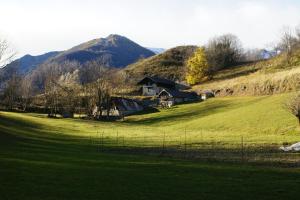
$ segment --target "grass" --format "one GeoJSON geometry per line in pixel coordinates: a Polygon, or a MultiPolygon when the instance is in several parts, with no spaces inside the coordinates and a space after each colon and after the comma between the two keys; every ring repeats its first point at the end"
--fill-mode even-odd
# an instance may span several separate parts
{"type": "Polygon", "coordinates": [[[300,89],[299,81],[300,69],[300,50],[294,52],[289,64],[287,63],[286,58],[284,54],[277,56],[271,59],[244,65],[234,67],[217,72],[213,77],[211,81],[200,84],[193,87],[193,90],[200,92],[204,90],[211,90],[218,91],[217,96],[232,96],[230,95],[238,96],[247,95],[245,96],[254,95],[268,95],[281,93],[286,92],[296,91],[300,89]]]}
{"type": "MultiPolygon", "coordinates": [[[[120,154],[98,152],[86,142],[85,137],[95,133],[95,129],[108,129],[117,128],[129,134],[136,134],[147,126],[152,130],[168,129],[169,131],[184,127],[188,125],[193,125],[196,131],[198,126],[209,129],[212,125],[207,124],[214,115],[219,130],[225,130],[227,120],[235,118],[230,110],[240,111],[242,105],[248,105],[244,112],[256,112],[252,109],[260,104],[260,110],[271,103],[279,105],[286,95],[271,97],[231,99],[216,99],[203,103],[188,105],[181,105],[176,108],[149,115],[132,116],[125,122],[106,123],[85,121],[76,119],[49,119],[42,115],[0,112],[0,197],[4,200],[11,200],[28,199],[32,200],[87,199],[146,199],[174,200],[182,199],[297,199],[300,182],[300,173],[298,169],[286,169],[227,164],[198,162],[151,156],[120,154]],[[208,105],[211,109],[211,113],[205,109],[208,105]],[[179,124],[183,119],[187,119],[183,124],[179,124]],[[223,117],[234,117],[227,119],[223,117]]],[[[295,120],[279,106],[273,114],[285,114],[283,122],[273,117],[276,123],[284,124],[287,131],[285,134],[293,136],[295,129],[295,120]]],[[[249,133],[253,132],[250,124],[258,122],[248,117],[244,120],[249,120],[249,125],[245,125],[244,131],[249,133]]],[[[259,117],[262,123],[258,128],[272,125],[263,117],[259,117]]],[[[233,133],[238,133],[239,121],[232,128],[233,133]]],[[[262,136],[268,138],[268,133],[261,132],[262,136]]],[[[162,132],[153,133],[149,131],[146,132],[154,135],[162,132]]]]}
{"type": "MultiPolygon", "coordinates": [[[[197,91],[210,90],[219,91],[217,95],[221,96],[240,95],[238,96],[245,95],[268,95],[285,92],[296,91],[300,89],[299,79],[300,71],[300,67],[290,68],[271,73],[267,73],[263,71],[259,71],[251,74],[245,75],[223,80],[222,79],[217,81],[208,82],[204,84],[194,86],[193,89],[197,91]]],[[[230,72],[233,73],[232,69],[230,72]]]]}
{"type": "MultiPolygon", "coordinates": [[[[241,137],[244,137],[245,143],[254,145],[265,144],[274,144],[279,146],[283,143],[293,143],[299,141],[300,137],[300,132],[297,120],[284,106],[292,94],[280,94],[280,95],[253,97],[217,98],[204,102],[181,105],[173,108],[150,114],[143,114],[127,117],[124,122],[101,122],[76,119],[49,119],[45,115],[35,114],[26,114],[1,112],[0,115],[3,120],[9,121],[12,125],[21,122],[35,124],[33,128],[33,132],[36,127],[47,127],[45,131],[50,135],[64,135],[97,139],[101,135],[114,141],[119,140],[119,142],[125,140],[126,145],[136,145],[141,144],[156,145],[161,146],[164,134],[166,145],[178,144],[183,142],[186,133],[188,143],[204,143],[213,141],[221,143],[225,145],[240,145],[241,137]]],[[[8,129],[2,126],[1,129],[8,129]]]]}

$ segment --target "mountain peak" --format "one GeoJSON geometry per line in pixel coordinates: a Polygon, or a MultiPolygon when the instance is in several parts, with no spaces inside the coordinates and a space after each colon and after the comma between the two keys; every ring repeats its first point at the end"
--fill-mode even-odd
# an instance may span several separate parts
{"type": "Polygon", "coordinates": [[[78,62],[82,64],[92,61],[96,61],[100,63],[105,66],[112,67],[124,67],[128,65],[133,63],[142,58],[147,58],[151,56],[156,55],[153,52],[143,47],[131,40],[123,36],[116,34],[109,34],[106,38],[102,38],[96,39],[83,43],[68,50],[63,52],[54,59],[60,62],[65,60],[74,61],[78,62]]]}
{"type": "Polygon", "coordinates": [[[105,38],[108,39],[115,39],[126,38],[126,37],[116,34],[110,34],[110,35],[105,38]]]}

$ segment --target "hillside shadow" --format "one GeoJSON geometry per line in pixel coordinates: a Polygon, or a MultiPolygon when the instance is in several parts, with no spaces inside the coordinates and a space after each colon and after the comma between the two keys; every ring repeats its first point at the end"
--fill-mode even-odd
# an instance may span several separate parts
{"type": "Polygon", "coordinates": [[[32,149],[35,145],[35,147],[41,150],[45,148],[50,149],[57,151],[64,151],[62,150],[67,149],[72,145],[77,144],[80,146],[84,146],[81,142],[87,139],[86,137],[74,136],[67,135],[59,133],[57,130],[50,130],[44,125],[39,123],[24,119],[20,118],[7,117],[3,115],[0,115],[0,141],[1,147],[6,148],[15,148],[18,146],[22,146],[26,144],[31,144],[32,149]]]}

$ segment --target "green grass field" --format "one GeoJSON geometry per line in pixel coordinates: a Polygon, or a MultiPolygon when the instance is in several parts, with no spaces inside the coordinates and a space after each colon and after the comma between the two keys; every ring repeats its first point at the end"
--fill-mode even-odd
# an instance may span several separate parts
{"type": "Polygon", "coordinates": [[[183,129],[188,128],[188,133],[193,135],[189,140],[198,140],[197,134],[200,128],[204,131],[202,140],[209,140],[211,134],[220,140],[237,135],[247,135],[252,142],[291,141],[296,141],[298,136],[297,122],[295,118],[282,108],[281,103],[289,95],[281,95],[270,97],[259,97],[214,99],[206,102],[179,106],[170,110],[164,110],[159,113],[148,114],[128,117],[125,122],[95,122],[76,119],[48,119],[43,115],[0,112],[0,199],[6,200],[23,199],[35,200],[78,199],[166,199],[280,199],[298,199],[298,191],[300,184],[300,171],[296,168],[290,169],[250,166],[239,164],[225,164],[174,159],[147,155],[137,155],[97,152],[95,148],[88,143],[86,138],[91,136],[96,138],[96,130],[104,130],[108,134],[115,135],[117,129],[122,134],[126,134],[130,144],[130,138],[140,134],[148,134],[153,137],[161,135],[165,131],[168,138],[177,137],[181,134],[183,129]]]}
{"type": "MultiPolygon", "coordinates": [[[[0,112],[1,119],[6,119],[12,124],[19,124],[20,122],[32,124],[33,130],[36,127],[44,128],[48,135],[72,136],[98,139],[100,135],[113,141],[120,140],[125,141],[126,145],[138,145],[140,144],[158,146],[162,144],[163,137],[165,137],[166,145],[173,145],[182,144],[186,134],[186,143],[193,143],[217,142],[227,145],[240,145],[241,137],[244,138],[245,143],[254,145],[265,144],[274,144],[281,145],[285,142],[290,143],[296,142],[300,140],[300,129],[296,118],[286,109],[284,105],[290,98],[292,94],[282,94],[273,96],[251,97],[219,98],[211,99],[205,102],[181,105],[170,109],[160,110],[160,112],[136,115],[128,117],[122,122],[102,122],[77,119],[48,119],[46,115],[36,114],[27,114],[0,112]]],[[[35,131],[24,132],[25,135],[35,134],[35,131]]],[[[8,127],[0,127],[4,129],[8,127]]]]}

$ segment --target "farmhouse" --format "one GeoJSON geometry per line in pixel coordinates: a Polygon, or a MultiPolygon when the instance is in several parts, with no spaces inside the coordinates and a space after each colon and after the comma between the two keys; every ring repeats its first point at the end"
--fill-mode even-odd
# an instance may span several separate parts
{"type": "Polygon", "coordinates": [[[194,92],[187,92],[176,90],[163,89],[158,95],[160,105],[164,107],[170,107],[178,103],[189,102],[196,101],[199,99],[197,94],[194,92]]]}
{"type": "Polygon", "coordinates": [[[159,94],[163,89],[174,90],[176,89],[176,85],[175,82],[172,81],[167,79],[156,77],[146,77],[139,82],[138,81],[138,85],[142,85],[142,95],[145,96],[155,96],[159,94]]]}

